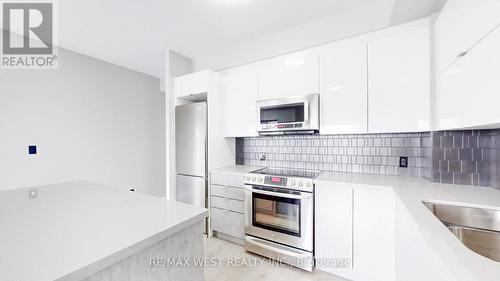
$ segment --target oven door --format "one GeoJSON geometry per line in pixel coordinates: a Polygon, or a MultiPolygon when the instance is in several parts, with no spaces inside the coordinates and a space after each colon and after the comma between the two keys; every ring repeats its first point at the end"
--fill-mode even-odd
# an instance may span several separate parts
{"type": "Polygon", "coordinates": [[[313,193],[295,191],[277,188],[245,185],[245,234],[265,239],[308,251],[313,251],[313,193]]]}

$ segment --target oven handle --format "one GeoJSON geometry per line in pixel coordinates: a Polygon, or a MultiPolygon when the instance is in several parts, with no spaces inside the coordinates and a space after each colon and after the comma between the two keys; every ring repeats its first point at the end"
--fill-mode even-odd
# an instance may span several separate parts
{"type": "Polygon", "coordinates": [[[249,186],[245,186],[245,190],[252,193],[256,193],[261,194],[274,196],[291,199],[311,199],[313,195],[309,194],[305,194],[301,193],[301,195],[285,194],[287,193],[274,192],[262,190],[254,189],[249,186]]]}
{"type": "Polygon", "coordinates": [[[246,242],[262,248],[269,251],[276,252],[283,255],[298,258],[310,258],[310,256],[306,254],[298,253],[288,250],[282,249],[278,247],[274,247],[263,243],[263,240],[249,236],[245,237],[246,242]]]}

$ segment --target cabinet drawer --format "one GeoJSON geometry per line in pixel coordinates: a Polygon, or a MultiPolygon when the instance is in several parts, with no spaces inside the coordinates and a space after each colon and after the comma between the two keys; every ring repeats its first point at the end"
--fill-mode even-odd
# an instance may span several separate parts
{"type": "Polygon", "coordinates": [[[211,183],[214,184],[226,186],[243,187],[244,187],[244,174],[221,173],[213,172],[212,172],[211,175],[211,183]]]}
{"type": "Polygon", "coordinates": [[[215,195],[215,196],[233,199],[239,200],[243,201],[245,196],[244,191],[242,188],[234,187],[223,186],[212,184],[211,187],[211,195],[215,195]]]}
{"type": "Polygon", "coordinates": [[[220,232],[237,238],[244,239],[244,215],[242,214],[226,210],[211,207],[211,224],[212,230],[220,232]]]}
{"type": "Polygon", "coordinates": [[[211,196],[211,206],[226,210],[228,210],[244,214],[244,201],[237,200],[233,199],[214,196],[211,196]]]}

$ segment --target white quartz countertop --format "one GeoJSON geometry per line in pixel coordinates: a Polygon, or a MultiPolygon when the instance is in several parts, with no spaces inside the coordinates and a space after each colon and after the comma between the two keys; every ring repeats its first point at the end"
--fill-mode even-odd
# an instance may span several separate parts
{"type": "Polygon", "coordinates": [[[228,166],[219,168],[212,170],[212,172],[234,173],[243,174],[248,173],[261,169],[266,168],[264,167],[256,166],[238,165],[230,165],[232,166],[228,166]]]}
{"type": "Polygon", "coordinates": [[[394,191],[399,199],[407,209],[417,224],[420,232],[424,239],[443,261],[455,279],[461,281],[500,281],[500,263],[488,259],[470,250],[457,239],[422,203],[423,200],[434,201],[441,201],[449,203],[458,203],[465,205],[484,207],[492,209],[500,209],[500,191],[484,187],[475,187],[434,183],[421,178],[347,173],[324,172],[314,180],[318,183],[323,182],[336,182],[351,183],[356,186],[368,188],[380,188],[394,191]]]}
{"type": "Polygon", "coordinates": [[[71,182],[66,183],[19,189],[0,192],[0,280],[18,281],[79,280],[103,269],[205,218],[209,212],[205,209],[148,195],[127,191],[87,182],[71,182]],[[31,190],[36,190],[36,198],[29,197],[31,190]]]}

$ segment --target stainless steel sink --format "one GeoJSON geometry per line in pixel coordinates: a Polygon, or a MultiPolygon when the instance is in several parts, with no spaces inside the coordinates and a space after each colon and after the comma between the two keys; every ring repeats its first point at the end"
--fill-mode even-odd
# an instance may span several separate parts
{"type": "Polygon", "coordinates": [[[458,205],[451,205],[427,201],[423,201],[423,203],[464,245],[473,251],[483,256],[495,261],[500,262],[500,211],[491,209],[471,207],[458,205]]]}

